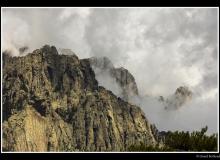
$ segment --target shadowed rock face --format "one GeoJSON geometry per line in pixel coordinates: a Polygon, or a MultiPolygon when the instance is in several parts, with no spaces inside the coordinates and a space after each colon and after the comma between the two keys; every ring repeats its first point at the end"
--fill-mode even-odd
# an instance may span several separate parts
{"type": "Polygon", "coordinates": [[[114,66],[110,60],[106,57],[102,57],[96,58],[98,57],[91,57],[93,58],[89,58],[89,60],[92,66],[94,66],[103,70],[110,70],[114,68],[114,66]]]}
{"type": "Polygon", "coordinates": [[[135,96],[139,95],[138,94],[138,89],[134,78],[130,72],[126,69],[122,67],[120,68],[116,68],[113,70],[112,71],[113,76],[115,77],[117,82],[119,83],[122,88],[122,92],[123,90],[122,96],[124,100],[129,101],[130,97],[135,96]]]}
{"type": "Polygon", "coordinates": [[[90,62],[94,70],[99,82],[101,82],[104,86],[109,87],[106,89],[112,89],[114,93],[121,97],[122,99],[126,101],[130,101],[130,98],[138,95],[138,90],[137,85],[133,76],[128,70],[122,67],[120,68],[115,68],[110,60],[106,57],[101,57],[99,58],[93,57],[88,59],[90,62]],[[108,82],[108,79],[112,79],[112,82],[110,83],[117,83],[117,87],[115,90],[113,84],[109,84],[105,82],[107,80],[108,82]]]}
{"type": "Polygon", "coordinates": [[[55,47],[46,45],[42,48],[38,49],[23,57],[11,57],[5,54],[3,56],[3,94],[2,98],[3,106],[3,151],[98,151],[125,151],[131,144],[138,144],[142,141],[150,145],[156,143],[151,131],[150,125],[143,112],[138,106],[132,105],[113,94],[113,93],[98,85],[94,72],[90,66],[89,60],[79,60],[76,55],[59,55],[55,47]]]}

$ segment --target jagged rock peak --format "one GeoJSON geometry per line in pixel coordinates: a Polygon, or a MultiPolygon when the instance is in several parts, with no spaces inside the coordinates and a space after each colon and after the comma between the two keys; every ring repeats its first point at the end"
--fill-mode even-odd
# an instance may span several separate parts
{"type": "Polygon", "coordinates": [[[189,89],[187,86],[181,86],[177,88],[175,92],[175,95],[179,96],[178,95],[186,97],[192,97],[192,91],[190,90],[189,89]]]}
{"type": "Polygon", "coordinates": [[[58,52],[55,46],[44,45],[41,49],[42,53],[45,54],[58,55],[58,52]]]}
{"type": "Polygon", "coordinates": [[[133,76],[128,70],[122,67],[118,68],[115,68],[113,72],[113,74],[116,78],[117,82],[119,82],[122,87],[123,89],[124,87],[125,92],[131,94],[130,96],[134,95],[138,95],[138,90],[137,85],[133,76]]]}
{"type": "Polygon", "coordinates": [[[114,67],[113,63],[111,62],[109,58],[105,57],[93,57],[89,58],[89,60],[91,64],[92,65],[101,69],[113,69],[114,67]]]}
{"type": "Polygon", "coordinates": [[[191,90],[186,86],[181,86],[177,88],[174,94],[165,99],[163,96],[161,96],[159,97],[159,101],[163,103],[165,107],[166,110],[176,110],[183,106],[185,104],[189,102],[190,101],[191,101],[193,94],[191,90]]]}
{"type": "Polygon", "coordinates": [[[43,48],[36,50],[32,53],[22,57],[7,57],[7,60],[3,66],[2,105],[3,109],[3,136],[2,145],[3,151],[16,151],[20,152],[27,151],[37,152],[42,151],[114,151],[126,151],[129,146],[143,142],[147,145],[155,145],[156,141],[151,131],[150,124],[143,111],[139,107],[122,100],[109,91],[102,87],[98,86],[94,71],[91,67],[88,59],[79,60],[77,57],[69,55],[58,55],[55,47],[46,45],[43,48]]]}
{"type": "Polygon", "coordinates": [[[76,54],[70,49],[59,48],[58,51],[60,54],[67,55],[72,55],[76,56],[76,54]]]}
{"type": "Polygon", "coordinates": [[[95,57],[91,57],[93,58],[89,58],[90,63],[92,66],[94,70],[99,82],[104,85],[107,89],[111,89],[116,87],[109,85],[109,83],[107,82],[105,82],[107,77],[110,79],[115,79],[115,81],[118,85],[120,87],[121,93],[119,93],[118,92],[118,89],[116,89],[115,93],[113,89],[113,91],[116,95],[117,92],[117,96],[120,96],[123,100],[128,101],[130,101],[131,97],[139,95],[138,94],[138,90],[137,85],[133,76],[128,70],[122,67],[118,68],[115,68],[112,62],[106,57],[101,57],[97,58],[95,57]],[[101,77],[105,77],[104,79],[101,77]]]}

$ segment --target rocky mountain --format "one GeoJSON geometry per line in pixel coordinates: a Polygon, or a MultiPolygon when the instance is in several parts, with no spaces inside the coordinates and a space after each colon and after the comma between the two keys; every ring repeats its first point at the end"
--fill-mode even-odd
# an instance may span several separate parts
{"type": "Polygon", "coordinates": [[[163,103],[165,107],[166,110],[176,110],[180,108],[182,106],[188,102],[192,99],[192,96],[193,94],[191,90],[189,90],[189,88],[185,86],[181,86],[176,89],[175,93],[166,99],[165,100],[163,96],[161,96],[159,97],[159,101],[163,103]]]}
{"type": "MultiPolygon", "coordinates": [[[[31,151],[35,152],[42,151],[126,151],[130,145],[143,142],[147,145],[154,145],[157,143],[153,135],[149,122],[145,116],[144,112],[137,106],[131,104],[117,96],[110,91],[99,85],[94,72],[92,68],[90,59],[84,59],[80,60],[76,55],[72,54],[60,55],[54,46],[47,45],[34,51],[25,56],[19,57],[11,57],[9,54],[3,53],[3,82],[2,86],[3,93],[2,97],[3,109],[3,122],[2,126],[3,132],[2,146],[4,151],[31,151]]],[[[124,69],[116,69],[113,73],[120,84],[126,88],[133,80],[130,76],[128,71],[124,69]]],[[[138,93],[134,84],[134,92],[138,93]]]]}
{"type": "Polygon", "coordinates": [[[130,102],[131,97],[136,96],[138,96],[138,90],[137,85],[133,76],[128,70],[122,67],[118,68],[115,68],[112,62],[106,57],[102,57],[96,58],[98,57],[93,57],[88,59],[94,71],[99,82],[105,87],[112,90],[116,95],[120,97],[124,100],[130,102]]]}

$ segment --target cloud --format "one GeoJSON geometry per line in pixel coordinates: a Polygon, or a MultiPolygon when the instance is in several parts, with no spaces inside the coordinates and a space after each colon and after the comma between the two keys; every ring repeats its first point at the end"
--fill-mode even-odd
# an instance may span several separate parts
{"type": "Polygon", "coordinates": [[[163,104],[159,102],[157,98],[149,96],[141,97],[134,97],[133,102],[134,103],[140,106],[141,106],[150,122],[155,124],[159,130],[167,131],[170,130],[182,130],[189,131],[191,132],[195,130],[199,130],[203,127],[207,125],[208,127],[208,134],[219,132],[218,131],[217,127],[218,121],[217,122],[218,116],[218,110],[216,106],[218,98],[217,94],[217,90],[215,90],[213,95],[213,92],[210,92],[203,96],[202,97],[196,96],[190,101],[185,104],[184,103],[184,107],[181,107],[177,110],[165,110],[163,104]]]}
{"type": "Polygon", "coordinates": [[[95,73],[97,81],[98,81],[99,85],[99,86],[103,86],[104,87],[108,90],[112,91],[115,95],[122,98],[123,94],[122,95],[123,91],[121,87],[113,76],[111,75],[110,70],[102,70],[99,68],[93,65],[92,66],[92,67],[95,73]]]}
{"type": "Polygon", "coordinates": [[[212,65],[211,73],[216,74],[217,62],[210,55],[217,55],[216,51],[217,43],[217,9],[164,9],[156,8],[143,9],[109,9],[95,10],[91,11],[89,18],[90,21],[86,27],[85,37],[91,49],[91,54],[94,56],[107,56],[113,61],[116,66],[123,66],[126,68],[133,74],[137,81],[142,94],[151,94],[155,95],[162,94],[171,94],[171,92],[181,85],[187,85],[191,87],[194,87],[203,82],[203,78],[207,72],[206,69],[212,65]],[[158,85],[151,85],[154,83],[158,85]],[[145,81],[142,79],[148,79],[145,81]]]}
{"type": "Polygon", "coordinates": [[[75,9],[61,8],[47,9],[31,8],[33,9],[25,8],[20,9],[18,8],[4,8],[3,11],[3,49],[8,49],[13,50],[14,55],[18,56],[18,49],[23,46],[27,46],[31,49],[29,51],[39,48],[46,44],[54,45],[58,48],[68,48],[72,49],[75,53],[81,53],[79,58],[85,58],[89,56],[89,51],[88,47],[84,41],[84,31],[87,19],[86,18],[89,13],[89,9],[75,9]]]}
{"type": "Polygon", "coordinates": [[[86,58],[94,56],[100,57],[104,56],[109,58],[113,63],[115,67],[123,67],[127,69],[132,73],[136,80],[138,87],[141,96],[170,96],[180,86],[188,86],[197,98],[193,99],[191,105],[182,107],[181,110],[174,112],[168,112],[157,110],[158,105],[151,105],[145,100],[141,101],[141,105],[147,116],[162,129],[193,129],[203,126],[207,122],[212,131],[216,130],[216,123],[217,119],[216,115],[217,107],[218,83],[217,79],[218,75],[218,49],[217,40],[218,8],[100,8],[63,8],[45,9],[3,8],[3,49],[10,49],[15,55],[19,55],[18,47],[28,46],[32,50],[40,47],[46,43],[54,45],[58,48],[70,48],[81,58],[86,58]],[[184,124],[186,121],[189,125],[184,124]]]}

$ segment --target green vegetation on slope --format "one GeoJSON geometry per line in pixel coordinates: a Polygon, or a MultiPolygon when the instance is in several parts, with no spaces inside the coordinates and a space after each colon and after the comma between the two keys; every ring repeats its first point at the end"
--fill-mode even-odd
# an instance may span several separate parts
{"type": "Polygon", "coordinates": [[[143,142],[141,145],[134,146],[136,145],[134,145],[130,146],[128,150],[131,151],[217,151],[217,134],[208,135],[204,133],[206,133],[208,129],[207,125],[206,127],[202,128],[201,131],[195,131],[191,133],[182,131],[181,132],[179,131],[172,132],[170,131],[166,132],[164,139],[164,143],[163,147],[159,147],[159,145],[155,146],[145,146],[143,142]]]}

